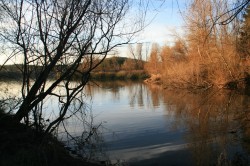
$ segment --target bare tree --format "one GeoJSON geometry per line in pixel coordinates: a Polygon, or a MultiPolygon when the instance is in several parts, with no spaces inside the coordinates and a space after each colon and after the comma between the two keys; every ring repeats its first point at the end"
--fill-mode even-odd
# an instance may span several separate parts
{"type": "Polygon", "coordinates": [[[33,121],[37,129],[51,132],[59,125],[61,121],[70,116],[66,116],[70,110],[72,114],[83,107],[84,103],[80,100],[79,96],[90,77],[90,72],[98,66],[112,49],[119,45],[128,43],[136,32],[140,31],[143,25],[142,22],[135,21],[132,28],[123,22],[126,15],[130,7],[130,0],[36,0],[32,1],[26,0],[0,0],[0,6],[2,13],[2,20],[0,23],[0,36],[1,46],[5,49],[9,59],[14,57],[22,60],[22,65],[20,69],[22,73],[22,101],[17,112],[13,115],[13,119],[18,122],[24,119],[28,125],[30,122],[30,117],[33,117],[33,121]],[[54,119],[49,119],[45,128],[40,129],[44,120],[43,114],[45,110],[43,106],[44,101],[49,96],[56,97],[59,102],[60,111],[54,119]],[[99,60],[98,62],[94,61],[97,56],[99,60]],[[78,103],[73,106],[70,103],[78,103]],[[79,78],[74,82],[76,76],[79,78]],[[56,76],[56,79],[49,79],[56,76]],[[81,64],[81,71],[79,67],[81,64]],[[28,115],[33,114],[33,116],[28,115]]]}
{"type": "Polygon", "coordinates": [[[237,18],[241,17],[244,10],[246,9],[250,2],[250,0],[238,0],[232,4],[230,9],[229,9],[225,12],[217,16],[214,21],[215,21],[214,24],[216,24],[225,25],[230,23],[237,18]],[[224,17],[227,16],[226,18],[224,17]]]}
{"type": "MultiPolygon", "coordinates": [[[[187,28],[188,49],[189,57],[193,59],[197,62],[199,61],[199,67],[197,66],[195,70],[194,75],[198,76],[195,82],[199,82],[205,80],[211,84],[221,87],[225,86],[229,82],[234,82],[243,78],[246,70],[247,69],[241,61],[245,60],[238,56],[239,52],[237,52],[236,45],[239,34],[239,30],[241,26],[240,21],[237,16],[231,20],[232,14],[236,14],[231,10],[232,5],[229,1],[223,0],[215,0],[211,1],[199,0],[194,0],[190,6],[190,10],[188,11],[186,20],[187,24],[187,28]],[[229,22],[221,22],[224,20],[230,20],[229,22]]],[[[237,1],[239,6],[240,2],[241,1],[237,1]]],[[[246,5],[248,3],[245,1],[246,5]]]]}
{"type": "Polygon", "coordinates": [[[140,69],[143,69],[143,57],[142,59],[143,55],[143,43],[138,43],[136,46],[136,50],[137,58],[139,62],[138,66],[139,64],[138,68],[140,69]]]}
{"type": "Polygon", "coordinates": [[[134,58],[135,65],[135,69],[142,69],[143,67],[142,56],[143,52],[142,51],[143,43],[137,43],[135,46],[131,44],[128,45],[129,52],[132,56],[133,60],[134,58]]]}
{"type": "Polygon", "coordinates": [[[158,43],[152,43],[151,49],[148,62],[147,65],[147,70],[153,74],[158,74],[159,72],[159,53],[160,47],[158,43]]]}

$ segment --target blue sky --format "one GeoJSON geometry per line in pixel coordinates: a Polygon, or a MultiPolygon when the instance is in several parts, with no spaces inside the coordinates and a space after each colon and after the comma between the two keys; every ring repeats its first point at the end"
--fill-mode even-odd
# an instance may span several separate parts
{"type": "MultiPolygon", "coordinates": [[[[184,12],[185,8],[185,2],[188,0],[178,0],[178,4],[176,0],[167,0],[163,3],[162,4],[162,0],[151,0],[150,6],[148,11],[147,12],[147,18],[146,22],[150,22],[150,23],[138,36],[135,40],[135,42],[149,43],[150,46],[152,42],[153,43],[156,42],[161,45],[167,44],[170,45],[172,44],[174,40],[174,36],[173,36],[175,32],[181,35],[183,34],[183,30],[182,30],[184,22],[181,15],[181,12],[184,12]]],[[[128,46],[124,45],[123,47],[119,48],[119,56],[129,56],[128,46]]]]}
{"type": "Polygon", "coordinates": [[[180,13],[180,9],[182,12],[184,8],[184,3],[180,3],[180,0],[179,3],[179,7],[178,5],[176,1],[177,0],[165,0],[165,3],[162,4],[156,0],[153,0],[154,4],[151,5],[151,9],[149,11],[148,16],[149,20],[150,18],[155,17],[154,18],[151,23],[144,31],[143,35],[141,36],[143,41],[144,40],[150,42],[157,42],[161,44],[167,42],[171,42],[172,38],[171,38],[173,30],[181,33],[181,28],[183,24],[183,20],[180,13]]]}
{"type": "MultiPolygon", "coordinates": [[[[186,0],[178,0],[178,2],[180,6],[177,5],[177,0],[148,0],[150,1],[149,6],[149,8],[147,12],[147,23],[151,22],[150,23],[138,36],[136,39],[137,42],[146,42],[150,44],[154,42],[156,42],[160,44],[160,45],[169,44],[173,41],[172,33],[173,31],[174,30],[182,34],[181,27],[183,23],[180,13],[180,8],[183,12],[184,10],[184,5],[186,0]],[[161,2],[164,1],[164,3],[161,2]]],[[[128,52],[127,51],[127,45],[122,46],[124,47],[119,48],[119,56],[127,56],[128,52]]],[[[0,60],[1,62],[5,61],[6,57],[2,56],[0,56],[0,60]]],[[[146,2],[146,0],[141,0],[142,2],[146,2]]],[[[8,62],[11,63],[13,62],[8,62]]]]}

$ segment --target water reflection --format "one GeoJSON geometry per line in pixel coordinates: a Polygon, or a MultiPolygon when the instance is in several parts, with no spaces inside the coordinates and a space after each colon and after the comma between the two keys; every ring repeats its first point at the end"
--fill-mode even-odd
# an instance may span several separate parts
{"type": "Polygon", "coordinates": [[[193,93],[182,91],[166,91],[162,93],[166,108],[166,110],[174,112],[175,118],[174,127],[177,129],[183,125],[185,125],[188,133],[184,136],[187,142],[189,142],[188,146],[192,153],[192,157],[197,165],[225,164],[226,165],[238,163],[245,165],[249,164],[249,154],[246,149],[242,149],[245,144],[239,145],[242,133],[244,135],[243,139],[246,139],[246,137],[249,121],[246,120],[249,113],[249,96],[241,95],[234,91],[227,91],[223,90],[215,91],[208,91],[200,93],[193,93]]]}
{"type": "MultiPolygon", "coordinates": [[[[234,91],[219,90],[200,92],[195,93],[183,90],[168,90],[156,85],[147,85],[140,82],[129,82],[120,81],[116,82],[92,82],[85,87],[86,103],[92,111],[91,117],[95,124],[103,124],[102,133],[102,138],[97,144],[105,144],[106,150],[111,160],[121,159],[132,165],[249,165],[250,143],[250,97],[234,91]]],[[[84,130],[82,122],[75,118],[65,121],[70,133],[76,136],[81,134],[84,130]]],[[[21,91],[17,83],[6,84],[2,83],[0,89],[5,89],[5,85],[14,92],[21,91]]],[[[47,100],[49,110],[56,112],[56,102],[51,98],[47,100]]]]}
{"type": "Polygon", "coordinates": [[[159,104],[157,99],[157,101],[152,103],[151,96],[152,94],[148,91],[146,86],[140,82],[122,81],[114,81],[112,82],[107,81],[103,82],[91,82],[91,83],[87,85],[85,90],[87,95],[91,96],[93,98],[97,95],[101,96],[100,95],[104,96],[109,94],[107,93],[110,93],[112,97],[111,96],[112,101],[119,101],[122,95],[121,91],[125,90],[126,91],[127,91],[126,95],[127,99],[129,102],[130,107],[142,107],[147,106],[149,107],[154,106],[158,106],[159,104]]]}
{"type": "Polygon", "coordinates": [[[196,165],[208,165],[215,164],[224,160],[228,162],[230,161],[233,154],[238,150],[233,148],[241,148],[239,147],[234,147],[233,145],[238,137],[239,126],[238,122],[234,120],[236,113],[237,109],[241,104],[237,95],[232,92],[213,92],[196,94],[186,93],[183,94],[173,93],[177,95],[173,95],[168,91],[168,95],[164,95],[164,100],[168,103],[172,103],[175,107],[174,109],[169,108],[167,104],[168,110],[175,111],[176,126],[178,126],[182,123],[186,125],[188,133],[185,135],[185,139],[190,142],[189,147],[196,165]],[[220,159],[220,156],[223,156],[223,159],[220,159]],[[235,134],[231,134],[232,131],[235,134]],[[212,160],[215,163],[211,163],[212,160]],[[217,157],[217,161],[215,160],[217,157]]]}
{"type": "MultiPolygon", "coordinates": [[[[121,110],[117,112],[114,118],[106,118],[111,114],[101,116],[107,119],[110,128],[117,133],[119,138],[111,141],[107,138],[108,145],[111,146],[111,152],[118,154],[116,157],[120,157],[128,161],[134,165],[157,164],[161,165],[164,163],[172,164],[199,165],[226,165],[238,163],[242,163],[247,166],[249,159],[248,150],[246,147],[247,143],[241,141],[249,136],[249,121],[247,117],[249,110],[249,97],[245,95],[241,95],[234,91],[228,91],[222,90],[191,93],[191,92],[183,90],[179,91],[165,90],[156,85],[145,85],[141,83],[131,83],[125,84],[123,81],[122,84],[113,83],[104,83],[99,89],[97,94],[111,92],[112,100],[127,101],[130,108],[120,104],[121,110]],[[132,107],[139,115],[129,111],[132,107]],[[149,109],[149,113],[144,111],[149,109]],[[182,158],[181,162],[178,157],[182,158]]],[[[116,106],[112,106],[112,101],[109,101],[109,107],[116,109],[116,106]]],[[[107,94],[106,98],[109,98],[107,94]]]]}

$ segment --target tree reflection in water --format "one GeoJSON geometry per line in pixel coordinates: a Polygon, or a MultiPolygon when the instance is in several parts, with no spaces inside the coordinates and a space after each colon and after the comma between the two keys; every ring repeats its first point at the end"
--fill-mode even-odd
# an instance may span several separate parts
{"type": "Polygon", "coordinates": [[[182,130],[184,125],[185,131],[184,138],[188,149],[191,153],[193,162],[197,165],[249,165],[250,143],[250,132],[249,109],[250,97],[235,91],[230,91],[222,89],[209,91],[191,92],[187,90],[174,90],[164,89],[158,85],[146,85],[142,83],[118,81],[112,82],[93,83],[86,87],[85,92],[92,97],[96,95],[103,95],[104,98],[107,92],[112,94],[112,100],[117,101],[123,98],[121,91],[125,89],[128,91],[127,96],[128,101],[131,108],[139,108],[150,110],[154,110],[163,105],[166,112],[166,121],[170,120],[168,116],[172,116],[173,121],[171,124],[172,130],[182,130]],[[237,142],[242,142],[242,146],[237,146],[237,142]],[[96,88],[97,84],[100,88],[96,88]]]}
{"type": "Polygon", "coordinates": [[[152,96],[153,102],[158,103],[161,94],[166,105],[166,110],[173,112],[175,121],[173,126],[176,130],[180,126],[185,125],[188,129],[185,139],[189,142],[188,146],[192,153],[193,158],[195,161],[196,165],[209,165],[213,164],[218,165],[248,165],[249,161],[248,154],[249,154],[250,132],[249,106],[250,96],[242,95],[235,91],[229,91],[221,89],[212,91],[198,92],[193,92],[182,90],[164,90],[163,92],[161,87],[156,88],[155,84],[154,86],[149,86],[152,96]],[[242,139],[246,151],[246,153],[239,153],[237,149],[228,146],[238,139],[242,139]],[[217,157],[217,161],[213,160],[217,157]]]}
{"type": "MultiPolygon", "coordinates": [[[[181,133],[183,135],[187,150],[191,152],[194,165],[249,165],[250,143],[250,97],[235,91],[220,90],[197,92],[192,92],[184,90],[172,90],[164,89],[158,85],[146,85],[140,82],[134,82],[114,81],[112,82],[93,82],[86,86],[84,94],[94,99],[97,95],[104,103],[108,100],[114,100],[110,104],[120,104],[119,101],[128,102],[128,108],[125,102],[122,109],[120,105],[112,106],[104,105],[110,107],[105,109],[103,105],[97,106],[101,110],[107,119],[116,120],[114,124],[120,123],[120,126],[126,125],[131,118],[140,122],[141,127],[131,126],[135,132],[139,132],[139,134],[148,134],[138,129],[144,129],[154,133],[149,133],[155,137],[161,128],[156,128],[163,123],[156,118],[163,115],[167,124],[171,122],[171,130],[175,131],[182,130],[184,125],[185,131],[181,133]],[[157,124],[153,123],[149,128],[145,122],[151,122],[149,118],[152,114],[157,124]],[[124,121],[117,118],[120,114],[124,121]],[[144,119],[140,116],[144,116],[149,119],[144,119]],[[238,146],[239,141],[242,146],[238,146]],[[142,112],[137,113],[138,109],[142,112]],[[130,116],[131,110],[134,110],[130,116]],[[160,113],[164,111],[167,113],[160,113]]],[[[87,131],[97,127],[100,123],[96,121],[95,117],[87,116],[84,113],[76,116],[70,121],[66,121],[68,129],[73,136],[78,136],[77,144],[81,145],[81,139],[88,137],[81,131],[87,131]],[[80,122],[78,117],[85,118],[89,117],[94,119],[84,119],[80,122]],[[94,122],[96,123],[80,124],[84,122],[94,122]],[[83,126],[90,127],[84,129],[83,126]]],[[[102,134],[102,127],[100,127],[90,141],[93,146],[90,152],[91,156],[84,152],[88,158],[96,157],[99,158],[100,150],[104,157],[105,147],[101,147],[106,141],[102,134]],[[95,145],[101,145],[99,148],[95,145]]],[[[8,93],[8,97],[13,97],[20,88],[18,83],[7,83],[13,93],[8,93]]],[[[49,100],[47,102],[49,111],[53,114],[53,109],[56,114],[56,103],[49,100]]],[[[168,144],[168,142],[162,142],[163,144],[153,141],[149,146],[168,144]]],[[[129,135],[129,126],[124,126],[129,135]]],[[[131,121],[131,124],[137,124],[137,121],[131,121]]],[[[1,89],[8,85],[1,84],[1,89]]],[[[154,138],[163,141],[165,138],[154,138]]],[[[159,136],[166,136],[168,133],[159,136]]],[[[169,147],[162,147],[163,150],[169,147]]],[[[93,106],[98,104],[93,102],[93,106]]],[[[168,128],[165,132],[169,132],[168,128]]],[[[136,133],[132,133],[136,137],[136,133]]],[[[124,137],[125,140],[129,137],[124,137]]],[[[0,95],[3,97],[7,95],[0,95]]],[[[92,109],[89,104],[90,110],[92,109]]],[[[144,136],[139,138],[145,138],[144,136]]],[[[81,150],[87,150],[82,148],[81,150]]]]}

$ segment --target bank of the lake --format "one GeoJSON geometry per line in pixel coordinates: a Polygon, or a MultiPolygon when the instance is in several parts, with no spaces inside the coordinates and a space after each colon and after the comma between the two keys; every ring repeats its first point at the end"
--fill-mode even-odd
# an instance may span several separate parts
{"type": "Polygon", "coordinates": [[[103,165],[98,161],[88,161],[76,156],[66,149],[64,144],[59,141],[54,135],[50,134],[44,135],[44,133],[37,133],[31,126],[27,126],[21,123],[15,123],[11,121],[11,117],[9,115],[1,113],[0,120],[0,143],[1,141],[0,150],[0,165],[3,166],[58,166],[67,166],[71,165],[78,166],[98,166],[103,165]]]}
{"type": "Polygon", "coordinates": [[[184,89],[193,91],[194,90],[199,90],[218,89],[222,89],[235,90],[248,95],[249,93],[250,95],[250,76],[249,74],[245,74],[245,77],[244,77],[226,82],[223,84],[217,84],[209,83],[204,80],[203,83],[204,84],[196,84],[191,82],[185,81],[180,81],[168,83],[170,81],[166,81],[166,77],[165,79],[161,74],[151,74],[149,77],[144,80],[145,83],[150,84],[154,84],[163,85],[161,86],[165,89],[169,88],[170,89],[184,89]]]}

